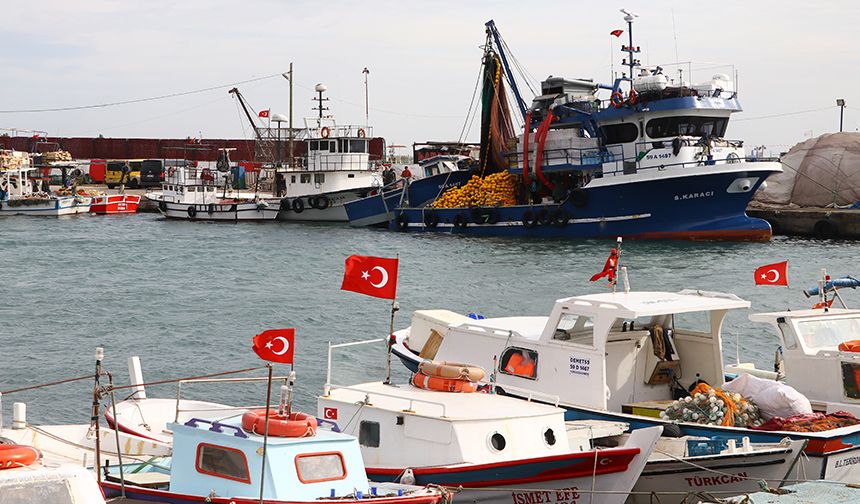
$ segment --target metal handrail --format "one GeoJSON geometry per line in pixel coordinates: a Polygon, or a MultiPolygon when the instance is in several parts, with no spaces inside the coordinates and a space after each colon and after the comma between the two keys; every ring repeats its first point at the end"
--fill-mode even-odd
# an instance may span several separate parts
{"type": "Polygon", "coordinates": [[[336,344],[333,345],[331,342],[328,342],[327,367],[326,381],[324,387],[324,395],[328,395],[331,387],[332,350],[335,348],[340,348],[382,342],[386,342],[388,338],[378,338],[374,339],[336,344]]]}
{"type": "MultiPolygon", "coordinates": [[[[269,377],[247,377],[243,378],[208,378],[186,379],[177,381],[176,399],[175,408],[174,422],[178,422],[179,413],[184,410],[180,410],[181,392],[181,387],[183,383],[226,383],[251,382],[268,381],[269,377]]],[[[272,378],[272,381],[278,380],[282,380],[286,383],[290,376],[278,376],[272,378]]],[[[186,410],[189,411],[199,411],[197,410],[186,410]]],[[[202,412],[206,410],[198,410],[202,412]]]]}
{"type": "Polygon", "coordinates": [[[408,402],[407,410],[402,410],[406,412],[414,412],[413,405],[417,403],[426,404],[440,407],[442,411],[442,417],[447,418],[447,408],[444,403],[414,398],[408,398],[396,395],[364,389],[356,387],[334,385],[328,384],[329,389],[325,395],[329,394],[331,388],[343,390],[348,390],[365,394],[368,399],[369,404],[371,396],[389,397],[387,398],[397,399],[408,402]]]}

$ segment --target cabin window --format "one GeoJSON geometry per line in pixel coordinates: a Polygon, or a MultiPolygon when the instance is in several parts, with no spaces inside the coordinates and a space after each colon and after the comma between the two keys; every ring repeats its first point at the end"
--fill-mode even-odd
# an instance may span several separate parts
{"type": "Polygon", "coordinates": [[[786,349],[797,349],[797,340],[793,330],[782,318],[783,322],[778,322],[778,326],[783,338],[786,349]]]}
{"type": "Polygon", "coordinates": [[[354,178],[355,176],[356,175],[351,173],[346,176],[349,178],[354,178]]]}
{"type": "Polygon", "coordinates": [[[507,374],[529,379],[536,379],[536,372],[538,356],[537,352],[532,350],[518,347],[510,347],[502,353],[500,364],[500,372],[507,374]]]}
{"type": "Polygon", "coordinates": [[[619,124],[608,125],[600,127],[600,129],[605,138],[606,144],[614,144],[634,142],[640,134],[635,124],[631,123],[621,123],[619,124]]]}
{"type": "Polygon", "coordinates": [[[322,174],[314,174],[314,183],[316,184],[320,184],[325,183],[325,174],[320,173],[322,174]]]}
{"type": "Polygon", "coordinates": [[[697,312],[679,313],[673,315],[673,319],[672,326],[676,329],[708,335],[711,333],[711,324],[708,312],[701,311],[697,312]]]}
{"type": "Polygon", "coordinates": [[[367,152],[367,142],[363,140],[349,140],[349,152],[354,153],[363,153],[367,152]]]}
{"type": "Polygon", "coordinates": [[[338,452],[330,452],[326,453],[320,453],[304,454],[296,456],[295,461],[298,478],[303,483],[312,483],[344,479],[347,474],[342,454],[338,452]]]}
{"type": "Polygon", "coordinates": [[[652,119],[646,124],[646,132],[650,138],[657,138],[674,137],[682,135],[695,136],[702,136],[707,135],[720,137],[724,136],[728,121],[727,118],[692,116],[680,116],[678,117],[668,117],[652,119]]]}
{"type": "Polygon", "coordinates": [[[296,177],[295,175],[291,175],[291,183],[295,183],[296,181],[296,177]]]}
{"type": "Polygon", "coordinates": [[[554,446],[557,440],[554,432],[552,428],[548,428],[544,430],[543,437],[544,442],[549,446],[554,446]]]}
{"type": "Polygon", "coordinates": [[[310,179],[310,174],[301,174],[300,177],[300,182],[303,183],[310,183],[311,177],[310,179]]]}
{"type": "Polygon", "coordinates": [[[841,319],[803,321],[798,322],[797,326],[799,330],[800,336],[808,348],[813,349],[836,349],[840,343],[855,338],[855,335],[860,334],[860,319],[854,318],[845,318],[841,319]]]}
{"type": "Polygon", "coordinates": [[[188,192],[191,193],[196,192],[196,188],[192,186],[189,186],[188,188],[188,192]]]}
{"type": "Polygon", "coordinates": [[[241,482],[249,484],[251,483],[247,461],[243,452],[237,449],[203,443],[200,443],[197,449],[196,468],[199,473],[241,482]]]}
{"type": "Polygon", "coordinates": [[[860,399],[860,364],[845,362],[841,363],[844,397],[851,399],[860,399]]]}
{"type": "Polygon", "coordinates": [[[379,447],[380,437],[380,426],[378,422],[368,421],[361,421],[359,427],[359,441],[360,445],[368,447],[379,447]]]}
{"type": "Polygon", "coordinates": [[[506,441],[505,437],[501,434],[495,431],[489,438],[489,443],[491,448],[495,451],[502,451],[506,446],[506,441]]]}
{"type": "Polygon", "coordinates": [[[336,142],[332,141],[329,141],[328,144],[328,148],[329,152],[333,153],[337,152],[337,146],[336,142]]]}
{"type": "Polygon", "coordinates": [[[594,347],[593,323],[591,317],[581,316],[563,312],[551,339],[559,341],[563,341],[585,346],[594,347]]]}

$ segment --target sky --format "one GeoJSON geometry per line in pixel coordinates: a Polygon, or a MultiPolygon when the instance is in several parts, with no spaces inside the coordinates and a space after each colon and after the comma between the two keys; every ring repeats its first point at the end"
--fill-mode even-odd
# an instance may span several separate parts
{"type": "Polygon", "coordinates": [[[54,136],[251,138],[253,132],[227,89],[237,82],[253,109],[289,113],[289,82],[279,75],[294,64],[294,116],[298,124],[312,115],[313,86],[320,82],[327,85],[330,111],[340,124],[365,124],[364,67],[368,68],[369,125],[391,145],[427,141],[477,141],[478,127],[466,121],[480,68],[485,21],[493,19],[514,56],[536,85],[549,75],[611,81],[611,61],[620,71],[620,41],[608,32],[627,28],[619,9],[624,7],[640,15],[634,23],[634,45],[641,46],[644,65],[690,62],[694,82],[708,81],[713,73],[738,74],[739,99],[745,111],[734,115],[726,137],[783,150],[809,137],[839,130],[838,98],[845,98],[844,130],[860,132],[860,2],[853,0],[823,2],[726,0],[720,2],[640,1],[611,2],[551,1],[427,1],[181,0],[47,0],[40,2],[10,2],[4,6],[4,29],[0,34],[0,128],[38,129],[54,136]],[[55,112],[22,113],[14,111],[95,105],[169,95],[215,87],[209,91],[125,105],[55,112]]]}

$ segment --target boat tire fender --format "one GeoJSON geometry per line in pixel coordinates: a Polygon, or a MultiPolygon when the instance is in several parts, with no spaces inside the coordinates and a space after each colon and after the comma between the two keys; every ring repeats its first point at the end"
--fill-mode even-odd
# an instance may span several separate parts
{"type": "Polygon", "coordinates": [[[839,228],[837,223],[831,220],[819,220],[814,226],[813,233],[816,237],[825,239],[832,238],[837,238],[839,235],[839,228]]]}
{"type": "Polygon", "coordinates": [[[166,202],[162,201],[161,200],[158,204],[158,207],[161,212],[166,212],[167,210],[167,206],[166,202]]]}
{"type": "Polygon", "coordinates": [[[498,210],[494,208],[488,208],[474,207],[471,212],[472,221],[477,224],[498,224],[499,216],[498,210]]]}
{"type": "Polygon", "coordinates": [[[207,210],[209,215],[210,215],[214,214],[216,207],[217,206],[213,203],[210,203],[208,206],[207,210]]]}
{"type": "Polygon", "coordinates": [[[328,197],[324,195],[319,195],[314,201],[316,209],[322,210],[327,209],[331,205],[331,201],[328,197]]]}
{"type": "Polygon", "coordinates": [[[304,203],[302,199],[298,198],[297,197],[294,201],[293,199],[291,206],[293,211],[297,214],[302,213],[304,209],[304,203]]]}
{"type": "Polygon", "coordinates": [[[404,231],[408,229],[409,221],[409,217],[405,214],[401,213],[397,218],[397,226],[399,230],[404,231]]]}
{"type": "Polygon", "coordinates": [[[552,213],[551,218],[552,223],[556,226],[561,228],[566,227],[570,220],[570,216],[568,212],[563,209],[559,208],[552,213]]]}
{"type": "Polygon", "coordinates": [[[468,226],[468,221],[464,214],[458,212],[454,217],[452,222],[455,228],[464,228],[468,226]]]}
{"type": "Polygon", "coordinates": [[[528,228],[532,228],[536,226],[537,220],[534,211],[530,210],[526,210],[522,215],[522,223],[523,227],[528,228]]]}
{"type": "Polygon", "coordinates": [[[541,225],[548,225],[552,223],[551,213],[548,209],[544,207],[538,211],[536,221],[541,225]]]}
{"type": "Polygon", "coordinates": [[[195,218],[197,213],[197,212],[196,208],[192,205],[187,208],[187,215],[191,218],[195,218]]]}
{"type": "Polygon", "coordinates": [[[437,227],[439,220],[437,213],[434,210],[424,211],[424,218],[423,216],[424,225],[429,228],[433,228],[437,227]]]}
{"type": "Polygon", "coordinates": [[[268,422],[268,435],[279,437],[307,437],[315,435],[317,427],[317,421],[315,417],[301,412],[294,412],[287,416],[278,415],[276,409],[270,409],[267,422],[265,409],[247,411],[242,417],[242,425],[243,429],[254,434],[263,435],[268,422]]]}
{"type": "Polygon", "coordinates": [[[571,204],[575,207],[582,208],[588,205],[589,199],[589,195],[587,191],[583,189],[579,188],[572,190],[570,194],[570,198],[571,204]]]}
{"type": "Polygon", "coordinates": [[[0,470],[25,466],[29,466],[41,457],[41,453],[35,448],[30,446],[11,444],[2,444],[0,447],[0,470]]]}
{"type": "Polygon", "coordinates": [[[286,198],[280,199],[279,210],[284,211],[288,211],[292,209],[290,200],[286,198]]]}

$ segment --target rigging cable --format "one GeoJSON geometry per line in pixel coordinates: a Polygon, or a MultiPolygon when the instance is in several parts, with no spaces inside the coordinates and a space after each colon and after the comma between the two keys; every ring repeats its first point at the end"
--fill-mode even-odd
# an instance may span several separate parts
{"type": "Polygon", "coordinates": [[[245,80],[211,87],[150,97],[114,102],[76,106],[35,109],[0,110],[1,114],[18,113],[29,113],[58,112],[102,108],[160,100],[222,89],[226,87],[233,87],[242,84],[259,81],[281,76],[281,73],[269,75],[245,80]]]}
{"type": "Polygon", "coordinates": [[[808,113],[817,112],[821,111],[828,110],[838,107],[834,105],[821,108],[804,110],[784,113],[767,115],[734,119],[732,120],[735,122],[764,119],[783,117],[808,113]]]}

